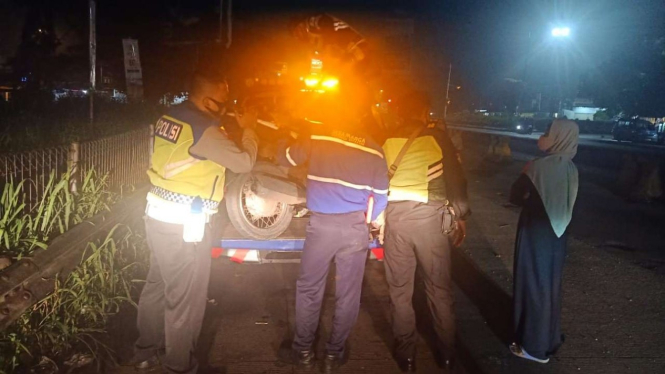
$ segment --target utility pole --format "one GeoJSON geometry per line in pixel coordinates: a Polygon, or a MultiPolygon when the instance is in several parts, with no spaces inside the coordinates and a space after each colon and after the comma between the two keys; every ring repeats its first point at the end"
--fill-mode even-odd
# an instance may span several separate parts
{"type": "Polygon", "coordinates": [[[227,6],[228,4],[227,13],[227,38],[226,49],[229,49],[231,45],[232,41],[232,0],[226,0],[228,1],[227,6]]]}
{"type": "Polygon", "coordinates": [[[451,74],[452,68],[452,64],[449,64],[449,72],[447,85],[446,92],[446,101],[444,109],[444,120],[447,116],[447,111],[449,100],[449,93],[451,74]]]}
{"type": "Polygon", "coordinates": [[[224,8],[224,0],[220,0],[219,3],[219,25],[218,36],[217,40],[220,44],[222,42],[223,32],[223,28],[224,8]]]}
{"type": "Polygon", "coordinates": [[[533,44],[531,32],[528,32],[527,43],[527,51],[525,55],[524,67],[524,71],[522,77],[522,86],[521,86],[515,110],[515,114],[519,115],[520,111],[523,110],[521,105],[525,94],[527,90],[528,75],[529,63],[529,56],[534,53],[535,49],[533,44]]]}
{"type": "Polygon", "coordinates": [[[96,5],[95,0],[89,0],[89,48],[90,70],[90,82],[89,97],[90,101],[89,108],[90,112],[89,113],[90,124],[93,124],[94,120],[94,96],[96,77],[96,5]]]}
{"type": "MultiPolygon", "coordinates": [[[[228,49],[230,48],[232,41],[232,0],[227,0],[226,18],[227,30],[227,34],[226,32],[227,39],[225,44],[225,48],[228,49]]],[[[217,41],[221,44],[224,32],[224,0],[220,0],[219,6],[220,8],[219,24],[218,37],[217,41]]]]}

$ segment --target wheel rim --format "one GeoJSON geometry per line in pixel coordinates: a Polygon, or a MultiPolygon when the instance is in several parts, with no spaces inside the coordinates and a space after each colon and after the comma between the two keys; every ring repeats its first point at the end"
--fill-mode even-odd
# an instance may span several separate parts
{"type": "Polygon", "coordinates": [[[253,200],[258,198],[251,189],[254,180],[250,177],[243,185],[241,195],[240,203],[245,221],[252,226],[258,229],[267,230],[277,225],[280,220],[280,218],[285,212],[288,205],[281,202],[276,202],[274,210],[271,215],[256,215],[255,209],[252,209],[253,200]]]}

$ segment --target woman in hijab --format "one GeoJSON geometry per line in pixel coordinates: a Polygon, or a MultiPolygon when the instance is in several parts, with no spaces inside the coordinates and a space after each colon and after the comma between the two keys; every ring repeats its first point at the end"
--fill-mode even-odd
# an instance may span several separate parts
{"type": "Polygon", "coordinates": [[[547,132],[538,140],[538,148],[548,155],[528,163],[511,190],[511,202],[522,207],[516,239],[514,261],[514,304],[513,317],[515,340],[510,347],[511,352],[520,357],[542,363],[548,363],[550,355],[554,354],[563,342],[560,325],[562,275],[567,243],[567,228],[571,220],[578,189],[578,171],[572,160],[577,151],[579,130],[575,122],[567,120],[554,120],[547,132]]]}

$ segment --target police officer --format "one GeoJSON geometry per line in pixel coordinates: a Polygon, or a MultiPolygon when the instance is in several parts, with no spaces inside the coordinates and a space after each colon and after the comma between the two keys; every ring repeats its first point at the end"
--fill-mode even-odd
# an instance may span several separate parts
{"type": "Polygon", "coordinates": [[[401,371],[415,371],[415,351],[417,336],[415,315],[412,304],[415,270],[419,264],[438,341],[438,357],[442,365],[451,366],[454,358],[455,322],[453,307],[453,293],[451,281],[451,245],[458,246],[462,244],[466,230],[465,219],[471,214],[467,203],[466,182],[454,148],[448,136],[443,130],[427,125],[429,104],[427,96],[423,93],[413,92],[406,96],[398,103],[399,125],[391,131],[383,147],[391,175],[384,240],[386,277],[389,287],[395,346],[394,354],[401,371]],[[396,162],[400,153],[404,149],[403,158],[396,162]]]}
{"type": "Polygon", "coordinates": [[[207,223],[216,212],[223,197],[226,168],[237,173],[250,172],[256,160],[258,139],[253,129],[256,123],[256,115],[250,113],[233,118],[224,115],[224,103],[228,97],[228,86],[223,79],[197,74],[193,78],[189,101],[172,108],[158,120],[155,129],[152,163],[148,173],[152,187],[147,197],[146,220],[146,235],[151,254],[149,273],[139,301],[137,324],[140,336],[135,344],[135,357],[129,361],[141,370],[161,363],[167,373],[195,373],[199,367],[193,355],[205,312],[210,269],[212,237],[207,223]],[[220,124],[236,119],[243,131],[241,149],[228,138],[220,124]],[[158,353],[165,348],[165,355],[158,358],[158,353]]]}
{"type": "Polygon", "coordinates": [[[286,166],[297,166],[307,163],[307,205],[311,213],[306,235],[296,293],[295,334],[291,351],[282,359],[302,367],[312,367],[315,363],[314,343],[330,264],[334,260],[336,267],[336,298],[332,332],[327,342],[323,365],[323,372],[333,372],[347,361],[349,353],[345,344],[359,313],[361,290],[365,264],[368,255],[369,233],[365,214],[369,215],[375,227],[381,226],[380,215],[386,206],[388,189],[387,168],[381,147],[370,138],[362,128],[360,112],[362,107],[350,92],[342,88],[339,94],[325,93],[320,100],[314,101],[315,113],[310,119],[318,119],[311,123],[311,135],[299,137],[295,143],[281,145],[278,155],[280,163],[286,166]],[[368,202],[371,196],[374,200],[373,209],[368,211],[368,202]]]}

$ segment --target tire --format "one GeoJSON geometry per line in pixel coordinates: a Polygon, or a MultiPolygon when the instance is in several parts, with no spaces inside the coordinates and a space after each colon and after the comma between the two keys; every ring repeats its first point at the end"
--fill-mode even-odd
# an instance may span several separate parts
{"type": "Polygon", "coordinates": [[[227,211],[230,221],[236,230],[244,237],[263,240],[276,238],[284,232],[288,227],[291,221],[293,214],[293,206],[279,202],[274,203],[275,205],[274,214],[270,216],[254,216],[247,204],[247,199],[255,199],[256,197],[252,191],[254,180],[251,173],[238,175],[228,187],[225,198],[227,211]]]}

